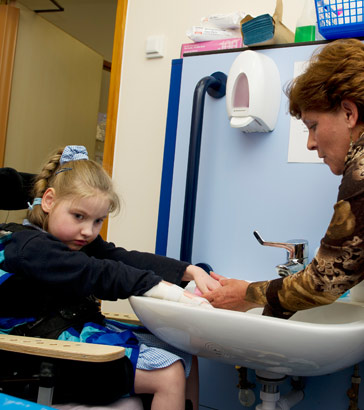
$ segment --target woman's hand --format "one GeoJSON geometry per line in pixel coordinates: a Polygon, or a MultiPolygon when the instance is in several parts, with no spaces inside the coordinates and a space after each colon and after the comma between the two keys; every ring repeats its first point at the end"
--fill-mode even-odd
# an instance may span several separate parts
{"type": "Polygon", "coordinates": [[[189,265],[186,269],[184,276],[182,278],[183,281],[191,281],[191,280],[195,281],[197,287],[201,293],[209,292],[218,288],[221,286],[219,281],[205,272],[202,268],[194,265],[189,265]]]}
{"type": "Polygon", "coordinates": [[[250,282],[242,280],[232,279],[225,279],[219,275],[214,274],[214,277],[219,280],[221,287],[212,291],[208,292],[202,294],[202,297],[208,300],[214,307],[219,308],[227,309],[229,310],[244,311],[261,306],[251,302],[245,301],[246,292],[250,282]]]}

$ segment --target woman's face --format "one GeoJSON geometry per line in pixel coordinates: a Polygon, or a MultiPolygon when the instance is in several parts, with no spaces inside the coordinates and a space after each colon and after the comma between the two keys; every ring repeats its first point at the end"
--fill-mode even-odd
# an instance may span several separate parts
{"type": "Polygon", "coordinates": [[[342,175],[344,168],[346,155],[350,145],[350,131],[347,113],[342,107],[337,112],[326,112],[308,111],[302,112],[301,119],[308,128],[309,134],[307,144],[308,150],[316,150],[319,156],[330,168],[335,175],[342,175]]]}

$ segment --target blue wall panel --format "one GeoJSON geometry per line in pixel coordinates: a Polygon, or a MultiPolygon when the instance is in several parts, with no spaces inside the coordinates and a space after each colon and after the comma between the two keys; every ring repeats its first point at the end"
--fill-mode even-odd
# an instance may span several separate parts
{"type": "Polygon", "coordinates": [[[169,98],[166,129],[165,138],[163,167],[162,172],[159,210],[156,243],[156,253],[160,255],[166,255],[169,221],[172,184],[172,173],[174,162],[176,135],[178,120],[179,99],[180,95],[181,76],[183,60],[172,60],[170,83],[169,98]]]}
{"type": "MultiPolygon", "coordinates": [[[[226,111],[225,98],[218,100],[206,96],[197,200],[194,242],[192,258],[193,263],[205,262],[210,264],[216,272],[230,277],[252,280],[263,280],[277,277],[273,266],[286,261],[286,252],[282,249],[263,247],[254,238],[253,231],[257,229],[265,240],[283,242],[289,239],[303,238],[309,241],[311,259],[331,219],[340,178],[333,175],[325,164],[287,163],[290,122],[287,100],[283,92],[278,121],[275,130],[269,133],[245,134],[230,127],[226,111]]],[[[235,58],[240,54],[236,52],[186,57],[183,61],[181,85],[177,77],[176,82],[179,91],[178,122],[175,134],[175,153],[173,162],[165,158],[164,171],[173,185],[167,193],[168,204],[167,211],[163,211],[163,242],[159,239],[161,254],[165,249],[168,256],[179,258],[192,102],[195,86],[200,79],[217,71],[228,72],[235,58]],[[169,218],[166,224],[166,214],[169,218]]],[[[232,366],[200,358],[201,409],[210,408],[222,410],[233,410],[242,408],[237,398],[238,373],[232,366]]],[[[341,410],[349,406],[346,391],[350,388],[352,369],[347,369],[332,375],[306,378],[306,398],[294,408],[298,410],[326,409],[341,410]]],[[[309,44],[289,47],[258,49],[256,50],[269,56],[277,63],[283,87],[293,78],[294,62],[307,61],[317,45],[309,44]]],[[[363,387],[361,387],[359,407],[364,407],[363,387]]],[[[281,388],[283,393],[290,388],[288,379],[281,388]]],[[[249,371],[250,378],[255,382],[254,371],[249,371]]],[[[176,115],[176,105],[170,114],[176,115]]],[[[174,138],[173,130],[169,138],[174,138]]]]}

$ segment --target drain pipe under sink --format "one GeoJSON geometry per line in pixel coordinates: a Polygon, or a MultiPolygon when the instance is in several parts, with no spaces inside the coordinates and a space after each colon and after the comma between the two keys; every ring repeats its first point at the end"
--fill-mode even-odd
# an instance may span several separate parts
{"type": "Polygon", "coordinates": [[[283,383],[287,376],[265,371],[257,370],[256,373],[257,380],[262,384],[260,395],[262,402],[256,406],[256,410],[289,410],[304,398],[303,386],[302,381],[300,384],[301,379],[297,379],[293,380],[293,389],[288,393],[281,396],[279,390],[279,384],[283,383]]]}
{"type": "Polygon", "coordinates": [[[292,389],[290,392],[284,395],[279,399],[277,403],[278,409],[283,410],[288,410],[292,407],[299,403],[304,398],[304,394],[303,390],[298,390],[292,389]]]}

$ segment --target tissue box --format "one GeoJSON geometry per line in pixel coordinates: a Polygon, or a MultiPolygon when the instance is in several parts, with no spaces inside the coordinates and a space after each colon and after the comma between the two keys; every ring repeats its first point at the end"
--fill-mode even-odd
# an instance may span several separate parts
{"type": "Polygon", "coordinates": [[[241,37],[237,38],[234,38],[218,40],[207,41],[203,42],[191,43],[182,44],[180,57],[183,58],[184,54],[188,54],[191,53],[208,51],[223,50],[239,48],[243,47],[243,41],[241,37]]]}
{"type": "Polygon", "coordinates": [[[283,5],[282,0],[276,0],[276,8],[272,17],[266,14],[254,18],[250,15],[245,16],[241,21],[241,28],[243,41],[247,45],[258,45],[294,43],[294,33],[290,30],[282,23],[283,9],[283,5]],[[249,29],[249,37],[245,38],[243,26],[249,29]]]}

